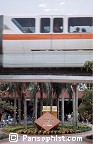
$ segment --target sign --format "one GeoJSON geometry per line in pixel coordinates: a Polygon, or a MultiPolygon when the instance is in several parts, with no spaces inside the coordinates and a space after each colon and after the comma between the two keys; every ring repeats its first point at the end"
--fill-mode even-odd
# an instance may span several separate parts
{"type": "Polygon", "coordinates": [[[41,116],[41,117],[36,120],[35,119],[35,124],[40,127],[46,130],[47,131],[48,131],[53,128],[59,126],[57,125],[61,122],[51,114],[48,112],[46,112],[46,113],[41,116]]]}

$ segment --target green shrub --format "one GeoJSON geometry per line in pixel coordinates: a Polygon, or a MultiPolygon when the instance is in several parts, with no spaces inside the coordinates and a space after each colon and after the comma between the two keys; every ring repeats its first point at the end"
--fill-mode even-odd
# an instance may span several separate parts
{"type": "Polygon", "coordinates": [[[41,134],[45,135],[54,134],[54,135],[59,134],[66,134],[67,133],[68,134],[73,133],[77,133],[81,131],[77,130],[70,129],[64,128],[59,129],[61,130],[52,130],[48,131],[42,130],[38,130],[34,128],[29,128],[31,129],[22,129],[17,131],[17,133],[26,134],[41,134]]]}
{"type": "MultiPolygon", "coordinates": [[[[4,127],[4,130],[10,132],[17,132],[19,130],[24,129],[24,126],[22,125],[10,125],[12,126],[8,126],[4,127]]],[[[32,128],[32,125],[30,125],[26,128],[32,128]]]]}
{"type": "Polygon", "coordinates": [[[83,124],[80,124],[79,123],[78,128],[80,131],[80,132],[84,132],[88,131],[92,129],[93,128],[83,124]]]}
{"type": "Polygon", "coordinates": [[[15,131],[25,128],[21,125],[12,125],[11,126],[7,126],[3,129],[6,131],[11,132],[17,132],[15,131]]]}
{"type": "Polygon", "coordinates": [[[0,134],[0,140],[3,139],[10,137],[6,134],[0,134]]]}
{"type": "MultiPolygon", "coordinates": [[[[78,129],[77,130],[81,131],[79,132],[84,132],[88,131],[92,129],[91,127],[83,124],[78,124],[78,129]]],[[[64,129],[65,128],[73,129],[73,125],[68,123],[65,123],[64,125],[64,129]]],[[[60,130],[61,126],[61,124],[59,127],[60,130]]]]}
{"type": "Polygon", "coordinates": [[[65,124],[63,129],[60,125],[57,129],[53,129],[49,131],[48,132],[42,129],[38,129],[34,127],[30,126],[27,127],[27,129],[24,129],[24,126],[22,125],[8,126],[3,129],[9,132],[14,132],[24,134],[32,134],[32,135],[36,134],[40,134],[47,135],[52,134],[50,135],[55,134],[55,135],[58,134],[68,134],[77,133],[84,132],[92,129],[90,128],[92,127],[86,126],[88,125],[80,124],[78,125],[78,129],[73,129],[73,125],[71,124],[65,124]]]}

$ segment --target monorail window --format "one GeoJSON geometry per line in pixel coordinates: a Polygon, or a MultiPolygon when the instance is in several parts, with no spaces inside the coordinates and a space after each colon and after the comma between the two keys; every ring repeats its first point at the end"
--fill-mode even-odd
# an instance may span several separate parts
{"type": "Polygon", "coordinates": [[[68,21],[68,32],[71,33],[92,33],[93,31],[93,17],[72,17],[74,18],[69,18],[68,21]]]}
{"type": "Polygon", "coordinates": [[[50,18],[41,18],[40,25],[40,32],[43,33],[49,33],[50,31],[50,18]]]}
{"type": "Polygon", "coordinates": [[[53,32],[56,33],[62,33],[63,31],[63,18],[54,18],[53,21],[53,32]]]}
{"type": "Polygon", "coordinates": [[[12,20],[17,27],[24,33],[35,33],[35,18],[13,18],[12,20]]]}

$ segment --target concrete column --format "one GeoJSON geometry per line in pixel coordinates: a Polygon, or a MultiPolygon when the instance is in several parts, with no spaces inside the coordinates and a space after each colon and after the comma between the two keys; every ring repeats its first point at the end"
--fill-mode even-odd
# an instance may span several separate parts
{"type": "Polygon", "coordinates": [[[76,126],[78,129],[78,83],[76,86],[76,105],[75,103],[76,109],[76,126]]]}
{"type": "Polygon", "coordinates": [[[74,84],[72,85],[73,89],[73,128],[76,128],[74,129],[78,128],[78,84],[74,84]]]}

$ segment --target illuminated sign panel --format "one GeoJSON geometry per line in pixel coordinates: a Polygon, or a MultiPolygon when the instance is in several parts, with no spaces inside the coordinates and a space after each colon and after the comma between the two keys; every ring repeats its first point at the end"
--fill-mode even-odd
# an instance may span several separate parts
{"type": "Polygon", "coordinates": [[[60,122],[60,121],[51,114],[48,112],[46,113],[36,120],[35,123],[36,125],[46,130],[47,131],[48,131],[53,128],[57,126],[60,122]]]}

